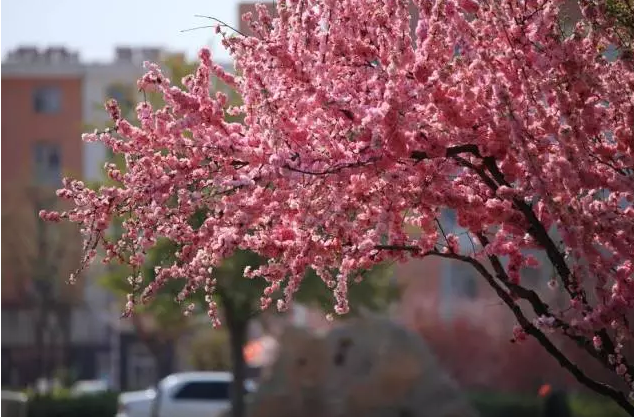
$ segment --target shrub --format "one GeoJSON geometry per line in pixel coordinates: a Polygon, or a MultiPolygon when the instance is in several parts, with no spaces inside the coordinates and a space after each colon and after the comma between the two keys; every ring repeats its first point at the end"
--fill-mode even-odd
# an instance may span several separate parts
{"type": "Polygon", "coordinates": [[[614,402],[595,397],[590,397],[574,396],[570,398],[570,406],[573,417],[627,417],[628,415],[623,409],[614,402]]]}
{"type": "Polygon", "coordinates": [[[73,398],[67,395],[36,395],[29,398],[27,412],[27,417],[83,417],[87,416],[94,417],[113,417],[117,411],[117,402],[118,394],[113,392],[88,395],[73,398]]]}
{"type": "Polygon", "coordinates": [[[516,394],[500,393],[473,393],[468,396],[472,404],[482,417],[540,417],[541,411],[541,403],[538,397],[530,397],[516,394]]]}
{"type": "MultiPolygon", "coordinates": [[[[469,394],[469,398],[472,404],[479,413],[481,417],[543,417],[543,399],[537,396],[505,393],[477,392],[469,394]]],[[[572,417],[627,417],[627,415],[616,403],[592,396],[570,395],[568,399],[572,417]]]]}

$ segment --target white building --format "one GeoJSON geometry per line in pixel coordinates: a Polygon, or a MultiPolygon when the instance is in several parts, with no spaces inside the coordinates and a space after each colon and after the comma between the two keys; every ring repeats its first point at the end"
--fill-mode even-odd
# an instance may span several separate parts
{"type": "MultiPolygon", "coordinates": [[[[83,114],[87,127],[101,130],[110,123],[109,117],[104,107],[105,101],[110,98],[116,99],[121,105],[134,107],[135,103],[142,98],[136,89],[136,82],[145,72],[143,65],[144,61],[160,62],[163,52],[157,48],[140,48],[118,47],[115,52],[115,58],[112,62],[98,63],[89,63],[84,65],[83,106],[83,114]]],[[[85,143],[84,148],[84,179],[88,181],[97,181],[103,178],[103,165],[107,155],[105,147],[100,143],[85,143]]]]}

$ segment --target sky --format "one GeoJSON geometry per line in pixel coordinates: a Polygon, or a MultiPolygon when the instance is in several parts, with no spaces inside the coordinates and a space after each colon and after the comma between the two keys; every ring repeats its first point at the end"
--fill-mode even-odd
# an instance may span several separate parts
{"type": "Polygon", "coordinates": [[[3,59],[9,51],[19,46],[34,46],[42,48],[50,46],[64,46],[79,53],[83,62],[106,61],[113,59],[115,46],[151,46],[162,47],[175,52],[183,51],[193,58],[201,47],[209,45],[218,60],[228,60],[229,56],[220,44],[219,37],[211,28],[182,32],[182,30],[212,24],[209,20],[194,15],[213,16],[234,27],[239,24],[238,9],[238,0],[48,0],[3,0],[1,10],[1,50],[3,59]]]}

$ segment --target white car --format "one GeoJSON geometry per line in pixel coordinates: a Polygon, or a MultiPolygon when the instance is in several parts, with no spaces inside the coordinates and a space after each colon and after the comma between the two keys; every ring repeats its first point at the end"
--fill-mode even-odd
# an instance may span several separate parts
{"type": "Polygon", "coordinates": [[[109,387],[107,382],[102,380],[82,380],[76,382],[70,389],[71,396],[76,397],[87,395],[97,394],[108,391],[109,387]]]}
{"type": "Polygon", "coordinates": [[[134,391],[121,393],[118,398],[118,411],[115,417],[150,417],[153,401],[156,396],[156,390],[153,388],[149,388],[141,391],[134,391]]]}
{"type": "MultiPolygon", "coordinates": [[[[199,417],[210,417],[219,416],[230,409],[231,387],[233,376],[230,372],[184,372],[170,375],[159,382],[157,389],[124,393],[119,396],[119,411],[116,417],[172,417],[176,416],[199,417]]],[[[245,386],[246,392],[254,392],[255,384],[251,381],[246,381],[245,386]]]]}

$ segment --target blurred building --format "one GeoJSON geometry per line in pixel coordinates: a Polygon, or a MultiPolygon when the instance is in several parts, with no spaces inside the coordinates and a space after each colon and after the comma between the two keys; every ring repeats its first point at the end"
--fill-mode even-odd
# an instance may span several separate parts
{"type": "MultiPolygon", "coordinates": [[[[160,62],[166,54],[159,48],[147,48],[116,47],[114,59],[109,62],[88,63],[83,66],[84,72],[82,111],[83,119],[89,127],[97,127],[101,129],[110,122],[108,114],[104,110],[105,99],[112,98],[116,99],[126,114],[135,107],[136,103],[143,98],[136,85],[136,81],[146,72],[143,66],[143,61],[160,62]]],[[[100,143],[86,143],[84,147],[84,179],[92,181],[101,180],[103,172],[103,165],[108,155],[105,146],[100,143]]]]}
{"type": "Polygon", "coordinates": [[[81,324],[83,319],[81,298],[82,286],[71,288],[63,284],[79,262],[80,239],[77,233],[62,246],[50,227],[37,219],[38,209],[53,208],[57,203],[53,190],[60,186],[63,175],[82,176],[82,144],[79,138],[82,131],[82,95],[83,69],[76,54],[60,47],[52,47],[42,51],[31,47],[22,47],[10,53],[2,65],[2,97],[4,104],[2,131],[2,196],[3,200],[2,271],[2,383],[18,385],[31,381],[42,373],[52,373],[54,364],[69,350],[59,344],[72,344],[72,357],[79,359],[88,353],[99,349],[100,340],[87,330],[91,328],[89,323],[81,324]],[[43,309],[50,315],[44,324],[42,316],[43,309]],[[58,336],[60,332],[67,336],[65,342],[58,336]],[[47,273],[55,276],[45,278],[47,273]],[[71,330],[66,329],[71,322],[71,330]]]}
{"type": "Polygon", "coordinates": [[[126,380],[129,376],[128,368],[137,368],[145,360],[126,352],[140,350],[129,337],[132,331],[118,320],[119,314],[113,310],[114,297],[98,283],[97,277],[104,272],[100,265],[87,272],[74,287],[65,284],[70,274],[79,264],[81,237],[77,234],[52,237],[58,227],[37,220],[38,209],[59,207],[54,192],[61,184],[62,177],[69,176],[89,181],[101,180],[107,153],[102,143],[82,143],[81,134],[89,129],[105,127],[108,121],[103,105],[107,98],[116,98],[123,107],[132,108],[138,100],[136,81],[143,73],[143,61],[159,61],[164,53],[158,48],[117,48],[114,61],[104,63],[83,63],[77,54],[62,47],[52,47],[42,50],[32,47],[21,47],[7,54],[2,63],[2,97],[5,104],[2,128],[2,184],[3,210],[2,315],[2,379],[4,385],[24,386],[41,377],[55,377],[62,363],[70,377],[77,379],[107,377],[126,380]],[[51,317],[45,324],[37,324],[44,302],[51,317]],[[64,343],[55,335],[68,326],[68,339],[64,343]],[[51,279],[35,279],[42,268],[47,269],[51,279]]]}

